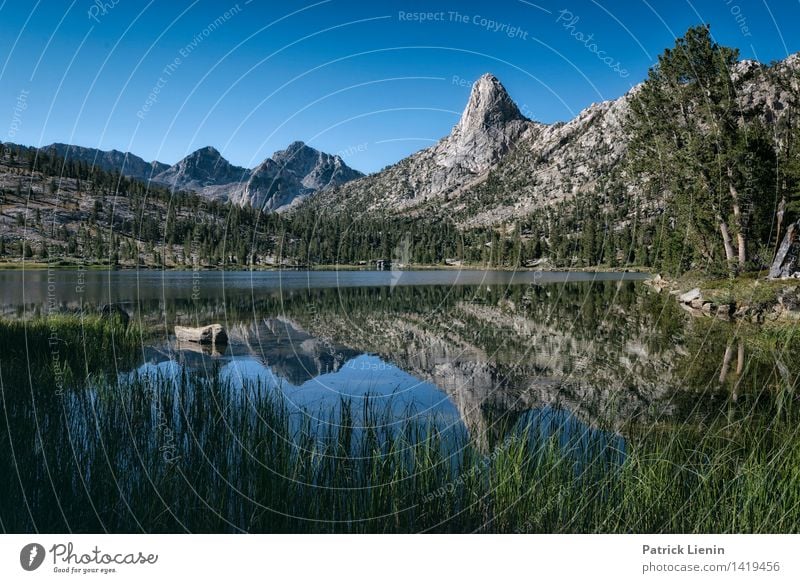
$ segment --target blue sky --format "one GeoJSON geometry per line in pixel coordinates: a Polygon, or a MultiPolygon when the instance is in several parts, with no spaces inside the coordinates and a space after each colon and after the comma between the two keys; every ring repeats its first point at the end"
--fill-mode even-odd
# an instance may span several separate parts
{"type": "Polygon", "coordinates": [[[442,1],[395,0],[372,3],[352,0],[214,1],[80,0],[0,1],[0,140],[40,146],[59,141],[106,149],[129,150],[143,157],[172,163],[201,146],[214,145],[233,163],[251,167],[296,139],[343,156],[352,167],[372,172],[436,141],[451,130],[467,100],[471,82],[487,70],[499,77],[527,116],[543,122],[566,121],[593,102],[617,97],[642,80],[660,52],[689,26],[707,21],[719,43],[740,48],[743,57],[769,62],[800,50],[800,0],[708,0],[688,2],[682,0],[442,1]]]}

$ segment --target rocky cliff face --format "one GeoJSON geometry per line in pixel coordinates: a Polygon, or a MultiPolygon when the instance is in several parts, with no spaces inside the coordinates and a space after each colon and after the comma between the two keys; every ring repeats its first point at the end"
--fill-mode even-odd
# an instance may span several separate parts
{"type": "Polygon", "coordinates": [[[523,116],[498,79],[490,74],[485,74],[474,84],[470,98],[460,120],[450,135],[433,148],[432,153],[435,163],[438,167],[451,169],[451,173],[466,177],[470,175],[480,175],[499,162],[511,149],[517,140],[532,124],[523,116]]]}
{"type": "Polygon", "coordinates": [[[116,150],[105,151],[94,148],[89,148],[59,143],[54,143],[42,149],[52,152],[57,156],[65,159],[77,161],[108,171],[118,171],[122,174],[140,180],[148,180],[153,176],[167,169],[169,165],[156,161],[148,162],[133,154],[116,150]]]}
{"type": "Polygon", "coordinates": [[[212,198],[227,199],[233,191],[249,178],[250,170],[230,164],[215,148],[209,146],[200,149],[187,156],[171,167],[153,177],[153,181],[167,186],[176,190],[192,190],[212,198]]]}
{"type": "Polygon", "coordinates": [[[182,187],[200,187],[215,184],[222,184],[241,181],[243,176],[249,175],[249,170],[231,165],[214,147],[208,146],[192,153],[154,178],[157,182],[170,183],[175,183],[182,187]]]}
{"type": "MultiPolygon", "coordinates": [[[[628,140],[624,123],[639,86],[619,98],[591,105],[568,122],[545,125],[525,120],[498,80],[490,75],[485,75],[476,82],[461,119],[450,135],[433,147],[414,154],[383,171],[330,192],[323,199],[326,209],[394,212],[400,209],[408,214],[443,213],[465,227],[490,225],[512,220],[562,201],[593,195],[608,180],[619,176],[627,151],[628,140]]],[[[759,115],[768,123],[778,123],[780,118],[800,106],[800,53],[768,67],[753,61],[742,61],[732,73],[739,92],[739,102],[743,111],[759,115]]]]}
{"type": "Polygon", "coordinates": [[[448,136],[432,147],[418,152],[381,172],[330,191],[324,196],[324,204],[344,211],[357,207],[361,212],[391,209],[410,209],[430,200],[456,196],[459,190],[471,184],[485,179],[486,173],[513,150],[516,144],[524,135],[538,131],[541,125],[525,119],[501,83],[493,75],[484,74],[474,85],[468,102],[459,122],[448,136]]]}
{"type": "Polygon", "coordinates": [[[321,152],[301,142],[294,142],[285,150],[279,151],[256,167],[245,183],[230,197],[233,202],[270,211],[280,211],[300,202],[312,194],[360,178],[363,174],[348,167],[339,156],[321,152]]]}

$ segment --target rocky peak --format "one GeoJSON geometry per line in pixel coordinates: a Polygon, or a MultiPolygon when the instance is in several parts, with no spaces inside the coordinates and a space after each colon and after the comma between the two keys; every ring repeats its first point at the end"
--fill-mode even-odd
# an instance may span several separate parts
{"type": "Polygon", "coordinates": [[[231,165],[225,160],[217,149],[211,146],[206,146],[195,151],[184,158],[179,164],[188,170],[191,169],[211,175],[215,174],[219,167],[224,167],[231,165]]]}
{"type": "Polygon", "coordinates": [[[459,167],[472,174],[481,174],[497,163],[510,150],[514,143],[530,125],[499,80],[494,76],[487,73],[480,77],[473,86],[469,100],[459,122],[448,137],[437,146],[435,154],[437,164],[446,168],[459,167]]]}
{"type": "Polygon", "coordinates": [[[348,167],[339,156],[321,152],[299,140],[291,144],[284,150],[277,151],[255,169],[239,195],[234,198],[234,202],[251,205],[257,208],[274,211],[283,210],[319,191],[362,177],[361,173],[348,167]]]}
{"type": "Polygon", "coordinates": [[[211,146],[198,149],[163,172],[154,177],[153,180],[175,188],[199,190],[205,187],[231,184],[247,179],[249,175],[249,170],[230,164],[217,149],[211,146]]]}
{"type": "Polygon", "coordinates": [[[318,163],[320,159],[328,155],[308,146],[303,141],[296,141],[289,145],[286,149],[275,152],[272,156],[272,160],[280,166],[285,167],[294,171],[306,174],[318,163]]]}
{"type": "Polygon", "coordinates": [[[277,151],[273,154],[272,158],[277,161],[282,158],[288,158],[303,154],[312,153],[317,154],[319,152],[305,144],[303,141],[294,141],[286,149],[277,151]]]}
{"type": "Polygon", "coordinates": [[[509,95],[505,88],[493,74],[485,73],[474,83],[468,103],[456,128],[458,132],[467,133],[471,131],[484,130],[504,125],[511,122],[525,120],[525,118],[509,95]]]}

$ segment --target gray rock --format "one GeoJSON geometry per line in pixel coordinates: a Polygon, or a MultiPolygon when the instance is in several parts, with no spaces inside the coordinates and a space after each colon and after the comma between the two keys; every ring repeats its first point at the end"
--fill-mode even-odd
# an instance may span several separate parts
{"type": "Polygon", "coordinates": [[[313,194],[361,178],[363,174],[347,166],[339,156],[321,152],[301,142],[294,142],[285,150],[277,152],[253,170],[248,179],[232,197],[232,202],[270,211],[284,210],[313,194]]]}
{"type": "Polygon", "coordinates": [[[154,177],[153,181],[177,190],[187,190],[194,191],[208,198],[233,202],[242,206],[250,205],[265,210],[283,210],[317,192],[362,177],[361,173],[348,167],[340,157],[320,152],[300,142],[295,142],[285,150],[277,152],[252,170],[230,164],[216,149],[210,146],[198,150],[154,177]]]}
{"type": "Polygon", "coordinates": [[[250,170],[230,164],[215,148],[209,146],[197,150],[184,158],[174,165],[153,177],[153,181],[164,185],[176,190],[189,190],[202,193],[212,198],[227,199],[228,191],[236,188],[240,183],[246,181],[250,175],[250,170]]]}
{"type": "Polygon", "coordinates": [[[752,309],[748,305],[737,306],[732,315],[732,319],[752,318],[752,309]]]}
{"type": "Polygon", "coordinates": [[[405,209],[433,199],[458,201],[465,189],[486,181],[488,172],[508,156],[525,136],[546,126],[526,119],[498,79],[490,74],[485,74],[476,81],[460,119],[449,135],[430,148],[420,151],[378,173],[331,191],[318,201],[327,208],[370,210],[390,209],[395,210],[405,209]]]}
{"type": "Polygon", "coordinates": [[[450,135],[433,148],[432,154],[437,166],[451,170],[456,174],[481,174],[497,163],[512,147],[515,142],[527,128],[528,122],[497,78],[487,73],[478,79],[474,85],[468,102],[459,122],[454,128],[450,135]]]}
{"type": "Polygon", "coordinates": [[[690,303],[695,300],[701,299],[702,295],[701,296],[701,291],[698,287],[691,290],[678,296],[678,300],[683,303],[690,303]]]}
{"type": "Polygon", "coordinates": [[[716,309],[716,316],[721,319],[730,320],[734,311],[735,306],[732,304],[721,304],[716,309]]]}
{"type": "Polygon", "coordinates": [[[227,334],[223,326],[219,324],[212,324],[201,327],[191,327],[175,326],[175,335],[177,340],[181,342],[192,342],[202,344],[226,344],[228,339],[227,334]]]}

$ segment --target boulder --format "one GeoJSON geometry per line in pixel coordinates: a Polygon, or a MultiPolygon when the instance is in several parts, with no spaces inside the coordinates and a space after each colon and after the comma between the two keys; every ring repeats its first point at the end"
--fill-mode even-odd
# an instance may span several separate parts
{"type": "Polygon", "coordinates": [[[782,289],[778,296],[778,303],[787,311],[791,311],[795,312],[800,311],[800,289],[793,287],[789,287],[782,289]]]}
{"type": "Polygon", "coordinates": [[[659,274],[656,274],[653,278],[644,282],[647,285],[651,286],[655,291],[661,292],[665,289],[669,287],[670,283],[666,280],[659,274]]]}
{"type": "Polygon", "coordinates": [[[700,300],[702,297],[701,292],[699,288],[695,288],[679,296],[678,299],[680,302],[688,304],[695,300],[700,300]]]}
{"type": "Polygon", "coordinates": [[[201,344],[208,344],[227,343],[227,334],[223,326],[219,324],[212,324],[201,327],[191,327],[175,326],[175,335],[177,340],[181,342],[193,342],[201,344]]]}
{"type": "Polygon", "coordinates": [[[747,316],[751,315],[751,308],[746,305],[738,306],[732,315],[736,319],[743,318],[747,316]]]}
{"type": "Polygon", "coordinates": [[[717,307],[716,312],[716,316],[721,319],[726,320],[730,320],[732,315],[735,310],[735,304],[722,304],[717,307]]]}

